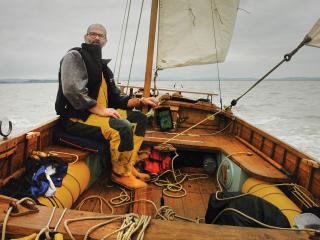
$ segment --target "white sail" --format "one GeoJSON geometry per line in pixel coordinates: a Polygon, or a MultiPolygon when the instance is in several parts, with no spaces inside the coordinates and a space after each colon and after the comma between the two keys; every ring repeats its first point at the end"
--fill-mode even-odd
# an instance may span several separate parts
{"type": "Polygon", "coordinates": [[[158,42],[157,67],[160,69],[193,65],[207,64],[211,63],[222,62],[225,60],[233,33],[239,2],[239,0],[160,0],[159,9],[158,42]]]}
{"type": "Polygon", "coordinates": [[[315,47],[320,47],[320,19],[318,19],[318,20],[310,31],[307,35],[310,37],[311,37],[311,41],[306,44],[307,45],[315,47]]]}

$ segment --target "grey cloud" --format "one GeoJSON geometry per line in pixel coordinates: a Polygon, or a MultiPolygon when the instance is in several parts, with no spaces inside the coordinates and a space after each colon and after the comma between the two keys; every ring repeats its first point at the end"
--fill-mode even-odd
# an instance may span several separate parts
{"type": "MultiPolygon", "coordinates": [[[[126,0],[97,0],[93,1],[81,0],[76,1],[56,0],[51,1],[39,0],[0,0],[0,78],[31,77],[45,77],[56,78],[59,60],[69,48],[80,45],[87,26],[92,23],[98,22],[106,25],[108,32],[108,43],[103,52],[105,57],[115,59],[121,27],[121,23],[126,0]]],[[[285,53],[295,48],[319,16],[320,0],[303,1],[299,0],[267,0],[263,1],[251,0],[245,0],[240,2],[240,7],[250,12],[250,15],[240,10],[233,39],[226,62],[221,65],[222,75],[226,77],[259,77],[280,60],[285,53]]],[[[320,49],[310,48],[302,49],[291,63],[286,64],[283,70],[278,71],[272,76],[276,77],[297,76],[320,76],[320,73],[317,66],[320,61],[320,49]]],[[[149,20],[148,13],[150,6],[150,1],[145,1],[147,5],[144,9],[143,22],[141,27],[143,31],[139,37],[140,41],[137,47],[136,58],[134,65],[133,77],[140,78],[144,77],[144,72],[149,20]]],[[[125,50],[123,64],[124,68],[121,78],[126,79],[131,58],[133,44],[140,5],[140,1],[132,1],[132,10],[131,15],[134,22],[129,25],[128,40],[125,50]]],[[[209,77],[216,76],[216,68],[212,66],[203,66],[199,67],[165,71],[160,73],[160,78],[170,77],[168,75],[184,78],[191,73],[209,77]]]]}

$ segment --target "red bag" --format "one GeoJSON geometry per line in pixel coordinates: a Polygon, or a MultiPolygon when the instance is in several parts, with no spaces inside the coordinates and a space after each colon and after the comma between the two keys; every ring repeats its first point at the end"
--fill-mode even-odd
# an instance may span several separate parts
{"type": "Polygon", "coordinates": [[[170,153],[166,152],[160,152],[157,150],[152,150],[152,151],[149,156],[149,159],[145,160],[145,162],[144,169],[149,172],[151,173],[160,174],[167,170],[169,170],[171,167],[171,160],[170,153]]]}

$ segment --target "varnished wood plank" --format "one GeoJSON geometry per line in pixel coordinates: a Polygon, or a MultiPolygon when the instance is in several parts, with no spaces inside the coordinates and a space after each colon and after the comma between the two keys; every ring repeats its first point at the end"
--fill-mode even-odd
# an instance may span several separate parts
{"type": "MultiPolygon", "coordinates": [[[[229,240],[239,239],[260,240],[267,239],[271,240],[275,239],[279,240],[304,239],[309,239],[310,235],[305,232],[298,232],[286,230],[278,230],[255,228],[224,226],[205,224],[198,224],[182,222],[174,222],[158,220],[151,220],[151,222],[145,233],[144,240],[153,239],[162,240],[173,239],[180,240],[185,239],[194,240],[198,239],[209,240],[216,240],[220,239],[229,240]]],[[[23,236],[38,232],[46,225],[53,209],[39,205],[39,213],[10,218],[7,227],[7,237],[11,236],[12,237],[23,236]]],[[[95,221],[83,221],[70,224],[70,228],[77,239],[83,239],[86,231],[94,225],[102,221],[93,220],[95,221]]],[[[101,228],[90,235],[90,239],[100,239],[104,236],[114,231],[120,227],[121,223],[119,222],[113,222],[115,223],[108,224],[107,227],[101,228]]],[[[63,222],[67,219],[78,218],[78,217],[101,216],[102,214],[71,210],[67,210],[62,222],[63,222]]],[[[54,227],[63,210],[64,209],[56,209],[56,213],[50,226],[54,227]]],[[[7,209],[7,204],[0,204],[0,221],[3,222],[5,214],[3,210],[7,209]]],[[[60,224],[58,230],[59,232],[63,233],[65,239],[69,239],[69,238],[62,224],[60,224]]],[[[116,239],[116,235],[112,235],[109,239],[116,239]]]]}
{"type": "Polygon", "coordinates": [[[309,191],[312,185],[314,175],[313,177],[314,169],[315,168],[310,167],[309,175],[308,175],[306,188],[307,188],[309,191]]]}
{"type": "MultiPolygon", "coordinates": [[[[165,206],[169,206],[176,214],[181,216],[185,216],[185,211],[184,207],[183,200],[182,198],[176,198],[166,197],[165,195],[164,200],[164,204],[165,206]]],[[[177,218],[174,220],[179,221],[181,221],[177,218]]]]}
{"type": "Polygon", "coordinates": [[[203,218],[205,214],[207,206],[204,205],[201,194],[199,193],[188,192],[186,197],[182,198],[183,208],[184,206],[184,212],[183,216],[194,220],[197,218],[203,218]]]}
{"type": "MultiPolygon", "coordinates": [[[[134,201],[146,199],[154,202],[157,208],[161,207],[160,206],[160,201],[162,194],[162,189],[150,183],[146,188],[139,189],[135,190],[134,201]]],[[[156,212],[156,211],[152,204],[144,201],[142,201],[134,204],[133,208],[133,212],[142,215],[154,216],[156,212]]]]}
{"type": "Polygon", "coordinates": [[[287,157],[287,153],[288,153],[287,149],[284,149],[283,157],[282,160],[281,165],[285,165],[285,162],[287,157]]]}
{"type": "Polygon", "coordinates": [[[252,141],[251,145],[258,149],[260,148],[261,143],[262,139],[261,136],[255,133],[254,132],[252,141]]]}
{"type": "Polygon", "coordinates": [[[299,169],[299,167],[301,163],[302,159],[298,157],[297,156],[297,160],[295,162],[294,171],[293,169],[292,175],[296,177],[299,169]]]}
{"type": "Polygon", "coordinates": [[[250,132],[249,143],[252,144],[253,142],[254,132],[252,129],[250,132]]]}
{"type": "Polygon", "coordinates": [[[13,155],[11,160],[12,164],[11,172],[14,172],[18,170],[23,167],[24,167],[24,160],[26,159],[25,150],[24,152],[25,143],[23,142],[21,142],[17,144],[17,149],[14,155],[13,155]]]}
{"type": "MultiPolygon", "coordinates": [[[[186,190],[187,194],[186,196],[180,198],[174,198],[164,195],[164,205],[171,207],[177,215],[193,219],[198,218],[204,218],[204,217],[208,203],[208,199],[211,193],[216,189],[215,184],[212,177],[205,179],[187,180],[183,182],[183,188],[186,190]]],[[[135,200],[142,199],[148,199],[154,201],[158,208],[160,205],[160,200],[162,193],[162,189],[161,188],[151,184],[147,188],[139,189],[135,191],[135,200]]],[[[145,203],[134,204],[134,212],[140,214],[149,215],[153,216],[155,213],[154,207],[151,204],[145,203]]],[[[204,172],[202,168],[192,168],[188,167],[181,170],[184,173],[192,174],[197,173],[202,173],[204,172]]],[[[182,193],[178,193],[174,195],[178,195],[182,193]]]]}
{"type": "Polygon", "coordinates": [[[263,149],[265,141],[265,137],[263,135],[262,137],[261,144],[259,148],[260,151],[263,151],[263,149]]]}
{"type": "Polygon", "coordinates": [[[212,174],[208,174],[208,178],[205,178],[197,180],[199,183],[199,187],[200,193],[205,194],[210,194],[216,192],[218,187],[216,180],[216,173],[212,174]]]}
{"type": "Polygon", "coordinates": [[[276,147],[277,145],[274,143],[272,143],[271,157],[273,159],[274,159],[276,147]]]}
{"type": "Polygon", "coordinates": [[[302,152],[288,144],[280,140],[268,133],[252,125],[245,121],[240,118],[237,118],[236,120],[239,125],[240,123],[240,128],[242,125],[254,130],[256,133],[271,141],[293,153],[293,154],[302,158],[306,158],[313,159],[310,155],[307,154],[302,152]]]}
{"type": "Polygon", "coordinates": [[[79,160],[85,160],[89,154],[89,152],[78,149],[60,145],[51,145],[41,150],[43,151],[47,153],[48,153],[52,152],[54,155],[55,151],[57,155],[58,153],[58,156],[64,159],[69,162],[70,161],[74,161],[76,157],[68,154],[74,154],[78,156],[79,160]],[[64,154],[65,153],[67,154],[64,154]]]}
{"type": "Polygon", "coordinates": [[[274,145],[274,144],[275,143],[270,140],[266,138],[264,142],[264,144],[263,148],[261,152],[263,153],[270,158],[271,158],[272,153],[272,149],[274,145]]]}

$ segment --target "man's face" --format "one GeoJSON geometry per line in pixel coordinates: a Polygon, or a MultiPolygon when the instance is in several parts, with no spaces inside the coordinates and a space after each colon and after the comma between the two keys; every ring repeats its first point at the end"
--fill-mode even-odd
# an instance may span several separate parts
{"type": "Polygon", "coordinates": [[[97,27],[92,27],[87,33],[84,37],[85,42],[89,44],[96,44],[100,45],[101,48],[104,47],[107,41],[107,39],[106,34],[104,29],[97,27]]]}

